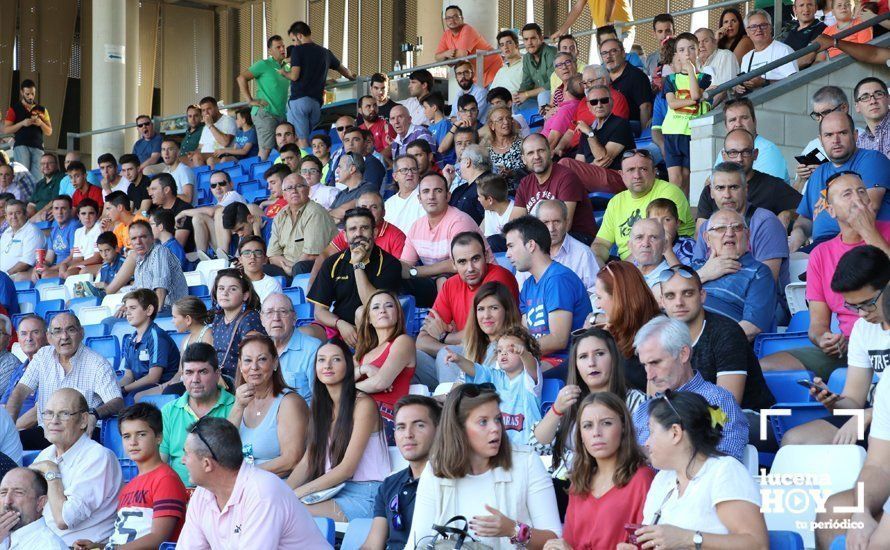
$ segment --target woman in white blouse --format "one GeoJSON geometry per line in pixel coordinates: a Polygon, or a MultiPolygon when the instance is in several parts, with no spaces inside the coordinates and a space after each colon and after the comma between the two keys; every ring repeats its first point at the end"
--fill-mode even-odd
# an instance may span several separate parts
{"type": "Polygon", "coordinates": [[[643,526],[635,531],[636,545],[624,543],[618,545],[618,550],[632,550],[638,547],[665,550],[684,548],[729,550],[733,549],[756,550],[769,548],[767,529],[760,508],[759,488],[740,461],[716,451],[727,416],[719,409],[711,407],[703,397],[695,393],[667,391],[650,405],[650,435],[646,443],[652,466],[659,470],[648,492],[643,513],[643,526]]]}
{"type": "Polygon", "coordinates": [[[491,384],[463,384],[452,391],[447,398],[429,462],[420,479],[415,500],[415,510],[406,549],[414,549],[419,542],[429,543],[434,535],[433,525],[442,525],[455,515],[467,517],[471,536],[495,549],[512,549],[518,545],[529,548],[542,548],[546,541],[558,537],[562,531],[551,481],[537,455],[528,451],[512,449],[501,421],[500,399],[491,384]]]}

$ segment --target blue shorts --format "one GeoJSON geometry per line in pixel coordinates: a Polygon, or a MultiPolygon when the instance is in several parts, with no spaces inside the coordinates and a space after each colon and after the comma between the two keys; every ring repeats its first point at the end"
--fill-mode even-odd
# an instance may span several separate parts
{"type": "Polygon", "coordinates": [[[690,146],[691,136],[683,134],[663,134],[664,141],[665,161],[666,167],[679,167],[690,168],[690,146]]]}
{"type": "Polygon", "coordinates": [[[347,481],[344,487],[332,498],[349,521],[360,518],[374,518],[374,504],[378,490],[382,483],[381,481],[365,481],[361,482],[347,481]]]}
{"type": "Polygon", "coordinates": [[[287,105],[287,120],[294,126],[296,135],[298,139],[309,140],[313,128],[319,123],[321,116],[321,106],[317,100],[309,97],[301,97],[303,98],[291,99],[287,105]]]}

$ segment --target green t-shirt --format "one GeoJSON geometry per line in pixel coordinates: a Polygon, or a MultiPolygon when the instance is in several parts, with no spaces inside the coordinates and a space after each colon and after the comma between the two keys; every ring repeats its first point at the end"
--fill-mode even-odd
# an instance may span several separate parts
{"type": "MultiPolygon", "coordinates": [[[[270,57],[256,62],[249,68],[249,72],[254,75],[256,82],[256,98],[263,100],[268,104],[265,108],[267,112],[279,118],[284,118],[286,114],[286,104],[289,92],[290,81],[277,72],[281,67],[280,63],[270,57]]],[[[258,107],[253,107],[251,111],[252,115],[256,114],[258,107]]]]}
{"type": "Polygon", "coordinates": [[[36,209],[39,210],[45,206],[59,194],[60,183],[64,176],[62,172],[57,172],[47,181],[45,177],[38,182],[30,198],[30,202],[35,204],[36,209]]]}
{"type": "Polygon", "coordinates": [[[200,138],[204,127],[204,123],[200,123],[191,133],[187,128],[180,145],[180,153],[183,155],[187,153],[190,153],[199,149],[200,138]]]}
{"type": "Polygon", "coordinates": [[[679,227],[678,232],[680,236],[693,236],[695,228],[695,220],[691,215],[688,201],[680,188],[664,180],[656,179],[652,188],[648,194],[635,198],[626,190],[618,194],[609,201],[601,226],[598,232],[597,237],[617,245],[620,258],[624,261],[629,255],[629,249],[628,244],[631,228],[636,221],[646,216],[646,209],[649,203],[658,198],[666,198],[671,200],[676,204],[679,215],[679,227]]]}
{"type": "MultiPolygon", "coordinates": [[[[160,453],[168,457],[168,463],[176,472],[186,486],[192,486],[187,469],[182,463],[185,442],[188,434],[188,428],[199,419],[188,405],[189,394],[185,393],[179,398],[165,405],[162,410],[163,428],[163,438],[160,448],[160,453]]],[[[235,402],[235,396],[221,389],[219,398],[216,404],[209,412],[207,416],[219,418],[227,418],[235,402]]]]}
{"type": "MultiPolygon", "coordinates": [[[[710,104],[703,99],[698,104],[680,109],[674,109],[669,107],[661,126],[662,134],[667,135],[684,135],[691,136],[690,120],[695,117],[704,114],[710,110],[710,104]]],[[[664,85],[663,90],[665,94],[672,93],[676,99],[690,99],[690,79],[688,74],[682,73],[674,73],[664,78],[664,85]]],[[[700,73],[697,77],[700,88],[705,91],[711,84],[711,78],[709,74],[700,73]]]]}

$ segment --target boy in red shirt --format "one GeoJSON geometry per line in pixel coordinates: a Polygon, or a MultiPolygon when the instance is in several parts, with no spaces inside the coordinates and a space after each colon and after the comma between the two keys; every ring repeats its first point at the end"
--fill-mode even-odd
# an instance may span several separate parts
{"type": "MultiPolygon", "coordinates": [[[[119,429],[127,455],[137,464],[138,475],[125,486],[119,496],[118,517],[112,534],[107,543],[117,549],[137,548],[156,548],[163,542],[177,540],[184,521],[188,498],[185,487],[176,472],[162,461],[159,451],[162,435],[162,415],[158,408],[148,403],[138,403],[121,411],[119,415],[119,429]]],[[[79,540],[75,544],[75,550],[85,550],[99,545],[91,541],[79,540]]]]}

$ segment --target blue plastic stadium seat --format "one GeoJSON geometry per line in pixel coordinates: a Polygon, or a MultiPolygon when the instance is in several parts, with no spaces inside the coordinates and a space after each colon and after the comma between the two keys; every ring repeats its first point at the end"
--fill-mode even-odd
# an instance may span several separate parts
{"type": "Polygon", "coordinates": [[[796,382],[801,379],[813,380],[813,374],[811,371],[791,370],[793,371],[768,371],[763,373],[767,385],[773,395],[778,402],[793,403],[799,403],[814,402],[807,389],[796,382]]]}
{"type": "Polygon", "coordinates": [[[118,320],[111,325],[109,334],[116,338],[119,345],[121,345],[121,349],[123,349],[124,338],[132,334],[136,330],[124,320],[118,320]]]}
{"type": "Polygon", "coordinates": [[[263,162],[259,162],[251,166],[249,173],[252,179],[260,181],[265,181],[262,174],[271,167],[273,163],[268,161],[263,162]]]}
{"type": "Polygon", "coordinates": [[[297,321],[296,322],[297,326],[301,326],[309,324],[314,321],[313,308],[312,304],[307,303],[294,304],[297,321]]]}
{"type": "Polygon", "coordinates": [[[176,330],[176,328],[172,317],[160,317],[155,319],[155,323],[162,329],[166,331],[172,330],[176,330]]]}
{"type": "Polygon", "coordinates": [[[237,165],[236,161],[230,161],[222,163],[217,164],[212,168],[216,171],[222,170],[227,171],[230,169],[235,168],[237,165]]]}
{"type": "Polygon", "coordinates": [[[120,359],[120,348],[117,337],[111,335],[107,336],[85,338],[85,346],[109,360],[113,369],[117,370],[120,359]]]}
{"type": "Polygon", "coordinates": [[[415,325],[414,320],[414,312],[416,305],[415,297],[411,295],[400,295],[399,299],[406,322],[406,331],[412,335],[416,335],[419,331],[420,327],[415,325]]]}
{"type": "Polygon", "coordinates": [[[542,396],[542,414],[546,414],[556,400],[559,392],[565,384],[562,380],[556,379],[546,379],[543,381],[542,396]]]}
{"type": "Polygon", "coordinates": [[[238,161],[238,163],[241,168],[243,172],[249,174],[250,172],[250,168],[254,165],[260,162],[259,156],[250,156],[252,157],[247,157],[238,161]]]}
{"type": "Polygon", "coordinates": [[[205,296],[210,296],[210,291],[206,285],[200,284],[202,285],[193,285],[188,287],[188,292],[190,296],[194,296],[198,297],[205,296]]]}
{"type": "Polygon", "coordinates": [[[101,300],[99,297],[87,296],[85,297],[80,297],[72,298],[68,303],[68,308],[77,316],[79,316],[81,307],[92,307],[100,305],[101,300]]]}
{"type": "Polygon", "coordinates": [[[804,543],[801,535],[796,532],[790,531],[768,531],[769,541],[769,548],[772,550],[804,550],[804,543]]]}
{"type": "Polygon", "coordinates": [[[168,403],[177,399],[178,398],[176,395],[164,394],[158,394],[154,395],[148,395],[141,397],[139,401],[145,403],[150,403],[154,405],[159,409],[161,409],[168,403]]]}
{"type": "Polygon", "coordinates": [[[796,332],[804,332],[808,331],[810,318],[809,310],[802,310],[804,311],[799,311],[792,316],[787,327],[787,333],[796,332]]]}
{"type": "Polygon", "coordinates": [[[296,286],[291,286],[293,287],[284,288],[283,292],[292,302],[294,306],[306,303],[304,290],[300,287],[296,286]]]}
{"type": "Polygon", "coordinates": [[[319,517],[314,518],[314,519],[317,526],[321,532],[325,537],[329,544],[334,545],[335,541],[335,524],[332,518],[319,517]]]}
{"type": "Polygon", "coordinates": [[[45,286],[57,286],[63,284],[62,279],[58,277],[49,278],[41,279],[36,282],[34,286],[35,289],[39,289],[45,286]]]}
{"type": "Polygon", "coordinates": [[[12,315],[11,320],[13,327],[17,330],[22,319],[27,315],[30,315],[27,313],[18,313],[20,314],[16,314],[12,315]]]}
{"type": "Polygon", "coordinates": [[[126,458],[118,458],[122,473],[122,480],[124,484],[128,483],[130,481],[138,475],[138,468],[136,464],[133,460],[126,458]]]}
{"type": "Polygon", "coordinates": [[[15,281],[14,286],[16,291],[23,290],[28,290],[33,288],[33,282],[29,280],[24,280],[22,281],[15,281]]]}
{"type": "Polygon", "coordinates": [[[108,325],[102,323],[97,324],[87,325],[83,327],[84,331],[84,338],[107,336],[109,333],[108,325]]]}
{"type": "Polygon", "coordinates": [[[118,421],[116,417],[110,417],[102,420],[102,424],[100,432],[100,441],[102,445],[113,452],[119,459],[127,457],[123,447],[122,439],[118,429],[118,421]]]}
{"type": "Polygon", "coordinates": [[[22,466],[26,467],[30,466],[34,461],[38,455],[42,451],[38,450],[24,450],[22,456],[22,466]]]}
{"type": "Polygon", "coordinates": [[[167,331],[175,343],[178,349],[182,349],[182,344],[189,335],[189,333],[179,333],[175,331],[167,331]]]}
{"type": "MultiPolygon", "coordinates": [[[[831,374],[827,383],[827,387],[833,392],[838,394],[842,393],[846,382],[848,371],[847,367],[835,369],[831,374]]],[[[875,384],[880,380],[877,374],[873,374],[872,382],[875,384]]]]}
{"type": "Polygon", "coordinates": [[[52,300],[47,300],[39,301],[36,305],[34,313],[43,318],[48,322],[50,312],[56,312],[64,309],[65,305],[65,301],[61,299],[54,299],[52,300]]]}
{"type": "Polygon", "coordinates": [[[72,311],[68,309],[63,309],[59,310],[53,310],[46,312],[45,319],[47,323],[51,322],[54,317],[59,314],[64,313],[72,313],[72,311]]]}
{"type": "Polygon", "coordinates": [[[20,310],[23,313],[27,313],[34,312],[39,299],[39,294],[37,290],[33,289],[29,289],[27,290],[18,290],[16,294],[20,310]]]}
{"type": "Polygon", "coordinates": [[[769,418],[774,430],[777,441],[781,441],[785,433],[795,427],[808,422],[830,416],[829,412],[821,403],[815,402],[806,402],[784,403],[778,402],[770,409],[790,409],[792,415],[786,416],[771,415],[769,418]]]}
{"type": "Polygon", "coordinates": [[[808,336],[807,332],[786,332],[784,333],[761,333],[755,338],[754,347],[755,355],[760,358],[782,351],[804,347],[814,347],[808,336]]]}

